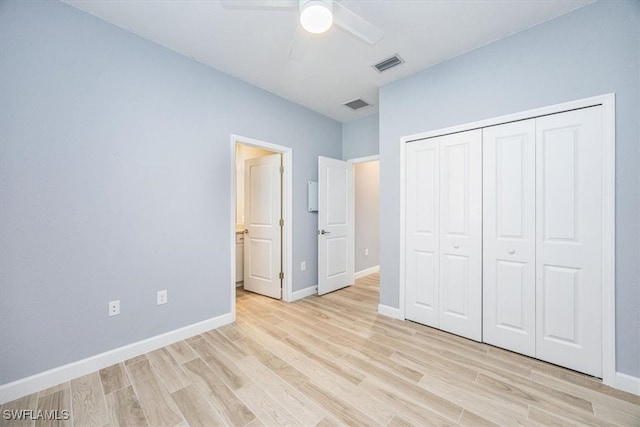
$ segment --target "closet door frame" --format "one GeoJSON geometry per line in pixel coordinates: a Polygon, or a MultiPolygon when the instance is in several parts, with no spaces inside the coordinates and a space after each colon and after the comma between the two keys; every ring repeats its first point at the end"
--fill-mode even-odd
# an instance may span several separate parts
{"type": "MultiPolygon", "coordinates": [[[[602,95],[525,111],[484,120],[407,136],[400,138],[400,243],[399,304],[397,317],[405,320],[405,261],[406,230],[405,193],[406,187],[405,176],[405,155],[406,145],[414,141],[482,128],[595,106],[602,105],[603,153],[602,164],[603,172],[602,179],[603,197],[602,228],[603,241],[602,256],[602,311],[602,337],[603,383],[619,389],[628,390],[634,386],[623,375],[616,372],[615,359],[615,195],[615,93],[602,95]]],[[[379,307],[380,314],[385,314],[385,310],[379,307]]]]}

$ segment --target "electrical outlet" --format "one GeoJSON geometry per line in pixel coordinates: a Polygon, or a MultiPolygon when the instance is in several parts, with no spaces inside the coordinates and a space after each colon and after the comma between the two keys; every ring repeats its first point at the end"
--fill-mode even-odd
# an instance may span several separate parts
{"type": "Polygon", "coordinates": [[[305,271],[306,269],[306,261],[302,261],[301,264],[301,271],[305,271]]]}
{"type": "Polygon", "coordinates": [[[115,300],[108,303],[108,316],[112,316],[119,315],[120,313],[120,302],[119,300],[115,300]]]}
{"type": "Polygon", "coordinates": [[[162,290],[157,292],[157,305],[159,305],[166,304],[168,300],[167,290],[162,290]]]}
{"type": "Polygon", "coordinates": [[[368,256],[369,254],[368,248],[366,248],[365,251],[365,256],[368,256]]]}

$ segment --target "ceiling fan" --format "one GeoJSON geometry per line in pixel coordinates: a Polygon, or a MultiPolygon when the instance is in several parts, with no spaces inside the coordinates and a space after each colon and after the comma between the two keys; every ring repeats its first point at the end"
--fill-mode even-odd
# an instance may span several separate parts
{"type": "Polygon", "coordinates": [[[384,35],[383,31],[335,0],[219,0],[224,7],[230,9],[298,9],[300,21],[293,42],[289,51],[289,58],[295,60],[302,59],[313,34],[323,33],[331,28],[333,24],[338,26],[357,37],[370,44],[376,44],[384,35]]]}

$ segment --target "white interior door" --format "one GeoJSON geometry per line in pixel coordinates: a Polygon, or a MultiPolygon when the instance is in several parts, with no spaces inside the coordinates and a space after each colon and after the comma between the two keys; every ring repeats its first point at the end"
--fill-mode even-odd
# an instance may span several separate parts
{"type": "Polygon", "coordinates": [[[584,109],[538,118],[536,122],[536,279],[536,350],[538,358],[602,378],[602,214],[603,210],[602,167],[603,152],[601,106],[584,109]]]}
{"type": "Polygon", "coordinates": [[[439,328],[439,213],[439,137],[409,143],[405,149],[406,181],[405,191],[406,197],[406,254],[405,317],[423,324],[439,328]]]}
{"type": "Polygon", "coordinates": [[[447,331],[478,341],[482,340],[482,131],[478,129],[440,137],[440,235],[440,290],[439,294],[440,328],[447,331]]]}
{"type": "Polygon", "coordinates": [[[281,299],[282,273],[282,189],[281,154],[275,154],[245,161],[244,198],[245,226],[244,253],[244,289],[274,298],[281,299]]]}
{"type": "Polygon", "coordinates": [[[507,349],[535,358],[535,119],[484,128],[483,133],[483,341],[507,349]]]}
{"type": "Polygon", "coordinates": [[[406,211],[406,246],[405,315],[408,319],[476,340],[482,340],[482,330],[482,142],[480,129],[408,143],[406,150],[406,211]]]}
{"type": "Polygon", "coordinates": [[[354,277],[353,268],[353,246],[354,242],[353,227],[352,199],[353,184],[350,164],[344,161],[319,156],[318,210],[318,294],[321,295],[353,284],[354,277]]]}

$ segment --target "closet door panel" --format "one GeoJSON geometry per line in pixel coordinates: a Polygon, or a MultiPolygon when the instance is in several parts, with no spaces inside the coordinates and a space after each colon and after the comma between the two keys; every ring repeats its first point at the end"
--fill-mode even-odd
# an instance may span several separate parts
{"type": "Polygon", "coordinates": [[[441,281],[443,291],[441,301],[442,301],[443,315],[456,317],[467,320],[469,316],[469,301],[467,295],[469,292],[469,256],[460,255],[444,254],[442,263],[443,265],[441,281]]]}
{"type": "Polygon", "coordinates": [[[529,356],[535,356],[535,119],[486,128],[483,131],[483,341],[529,356]]]}
{"type": "Polygon", "coordinates": [[[440,326],[443,330],[480,341],[482,337],[482,196],[482,130],[474,130],[440,137],[440,248],[440,326]]]}
{"type": "Polygon", "coordinates": [[[602,377],[602,255],[602,129],[601,106],[584,109],[538,118],[536,124],[537,141],[536,152],[536,253],[537,263],[536,350],[538,358],[596,376],[602,377]]]}
{"type": "Polygon", "coordinates": [[[438,301],[439,297],[439,248],[438,236],[439,218],[438,214],[439,204],[439,159],[438,138],[409,143],[406,148],[406,298],[405,318],[431,326],[439,327],[438,301]]]}

